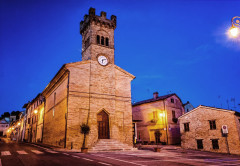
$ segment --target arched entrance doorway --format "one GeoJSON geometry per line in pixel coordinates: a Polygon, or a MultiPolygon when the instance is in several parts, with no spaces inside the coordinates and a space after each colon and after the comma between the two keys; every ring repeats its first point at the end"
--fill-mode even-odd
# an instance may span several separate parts
{"type": "Polygon", "coordinates": [[[97,114],[98,130],[98,139],[109,139],[109,117],[107,113],[103,110],[97,114]]]}

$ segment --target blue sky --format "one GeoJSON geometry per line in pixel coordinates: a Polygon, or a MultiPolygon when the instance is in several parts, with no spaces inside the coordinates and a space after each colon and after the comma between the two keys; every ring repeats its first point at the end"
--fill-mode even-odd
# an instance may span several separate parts
{"type": "Polygon", "coordinates": [[[81,36],[79,32],[79,24],[90,7],[96,8],[96,15],[105,10],[109,19],[111,15],[117,15],[117,27],[115,31],[115,64],[136,76],[136,78],[132,83],[132,102],[152,98],[152,92],[158,91],[160,95],[175,93],[185,102],[189,100],[194,106],[204,105],[228,108],[227,99],[229,103],[229,108],[234,110],[234,102],[230,99],[235,99],[235,109],[240,110],[240,65],[240,41],[229,39],[225,33],[231,25],[231,18],[240,14],[240,1],[219,0],[183,1],[154,1],[148,0],[134,1],[107,1],[53,0],[49,1],[43,0],[0,0],[0,63],[1,67],[0,78],[0,113],[15,110],[21,110],[24,103],[31,100],[44,89],[63,64],[71,62],[81,61],[81,36]]]}

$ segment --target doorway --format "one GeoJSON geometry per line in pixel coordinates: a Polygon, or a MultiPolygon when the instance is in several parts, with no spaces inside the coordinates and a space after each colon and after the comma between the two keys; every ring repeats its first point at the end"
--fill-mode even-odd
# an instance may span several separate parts
{"type": "Polygon", "coordinates": [[[98,139],[109,139],[109,117],[107,113],[103,110],[97,114],[98,130],[98,139]]]}

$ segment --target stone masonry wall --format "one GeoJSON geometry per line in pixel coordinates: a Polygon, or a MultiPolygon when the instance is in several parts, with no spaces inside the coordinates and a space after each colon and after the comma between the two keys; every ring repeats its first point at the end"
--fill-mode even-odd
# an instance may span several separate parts
{"type": "Polygon", "coordinates": [[[46,96],[45,111],[44,120],[44,124],[43,143],[52,145],[64,147],[65,131],[65,123],[66,125],[65,115],[67,111],[67,88],[68,78],[66,75],[65,77],[61,82],[57,83],[54,89],[49,92],[46,96]],[[56,97],[55,106],[54,103],[54,95],[56,92],[56,97]]]}
{"type": "Polygon", "coordinates": [[[239,125],[235,118],[236,118],[233,111],[232,111],[202,106],[200,106],[186,114],[180,118],[180,122],[181,138],[182,142],[181,147],[188,149],[197,149],[197,144],[196,139],[203,139],[203,149],[201,150],[208,151],[224,153],[228,153],[227,152],[226,138],[222,136],[221,129],[222,125],[227,125],[229,134],[227,138],[229,146],[230,152],[232,154],[240,154],[240,145],[237,125],[239,125]],[[216,120],[216,130],[210,130],[209,120],[216,120]],[[213,149],[211,139],[218,139],[219,149],[213,149]],[[190,132],[185,132],[184,129],[184,123],[189,123],[190,132]]]}

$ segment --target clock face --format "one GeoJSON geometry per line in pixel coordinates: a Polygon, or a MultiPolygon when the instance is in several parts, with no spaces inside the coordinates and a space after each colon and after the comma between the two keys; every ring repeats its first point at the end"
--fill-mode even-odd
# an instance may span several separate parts
{"type": "Polygon", "coordinates": [[[100,64],[104,66],[106,66],[108,64],[108,60],[104,55],[103,57],[102,55],[98,57],[98,60],[99,64],[100,64]]]}

